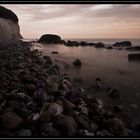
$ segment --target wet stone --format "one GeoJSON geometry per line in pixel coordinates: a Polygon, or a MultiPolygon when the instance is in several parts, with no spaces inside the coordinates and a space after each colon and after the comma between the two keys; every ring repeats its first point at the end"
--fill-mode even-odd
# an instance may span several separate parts
{"type": "Polygon", "coordinates": [[[96,125],[95,127],[91,120],[88,119],[88,117],[82,114],[81,114],[77,116],[76,117],[76,122],[80,125],[78,126],[84,129],[86,129],[90,132],[94,132],[96,125]]]}
{"type": "Polygon", "coordinates": [[[33,94],[36,89],[36,86],[33,84],[26,84],[25,87],[26,91],[30,94],[33,94]]]}
{"type": "Polygon", "coordinates": [[[109,136],[109,137],[114,135],[112,134],[106,130],[104,129],[105,130],[98,131],[96,132],[96,136],[102,137],[109,136]]]}
{"type": "Polygon", "coordinates": [[[57,103],[45,103],[41,109],[40,114],[43,118],[50,119],[53,117],[60,115],[63,111],[63,107],[57,103]]]}
{"type": "Polygon", "coordinates": [[[16,136],[21,137],[31,137],[32,135],[32,131],[29,129],[20,129],[22,130],[18,130],[16,133],[16,136]]]}
{"type": "Polygon", "coordinates": [[[10,130],[18,128],[22,123],[23,121],[23,119],[13,112],[7,112],[9,111],[5,112],[4,113],[0,115],[0,123],[3,128],[8,129],[12,129],[10,130]]]}
{"type": "Polygon", "coordinates": [[[63,114],[58,116],[57,116],[55,121],[54,122],[54,127],[59,130],[60,130],[63,136],[74,136],[76,133],[77,128],[77,124],[74,119],[73,117],[64,115],[63,114]]]}
{"type": "Polygon", "coordinates": [[[56,129],[54,127],[52,123],[46,123],[41,127],[40,132],[41,130],[41,135],[44,136],[52,136],[56,137],[57,136],[61,136],[61,133],[56,129]]]}
{"type": "Polygon", "coordinates": [[[128,136],[127,130],[126,129],[123,123],[120,119],[116,118],[114,118],[107,120],[105,123],[105,125],[106,129],[114,135],[117,136],[128,136]]]}
{"type": "Polygon", "coordinates": [[[108,93],[109,97],[113,98],[120,97],[120,91],[118,89],[114,88],[108,88],[108,93]]]}
{"type": "Polygon", "coordinates": [[[82,64],[80,60],[78,59],[76,59],[73,63],[74,66],[81,66],[82,64]]]}

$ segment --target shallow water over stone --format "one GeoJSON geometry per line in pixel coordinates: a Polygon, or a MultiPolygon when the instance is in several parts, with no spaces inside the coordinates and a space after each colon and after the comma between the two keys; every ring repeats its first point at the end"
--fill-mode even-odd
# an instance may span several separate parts
{"type": "Polygon", "coordinates": [[[43,54],[51,56],[55,62],[57,62],[60,67],[62,68],[65,73],[69,74],[72,78],[77,77],[78,77],[82,78],[83,82],[81,84],[82,87],[92,87],[92,86],[94,82],[97,77],[100,77],[104,85],[118,88],[120,90],[121,94],[121,98],[119,99],[108,99],[107,93],[104,93],[104,91],[93,90],[92,88],[88,90],[88,94],[96,96],[102,98],[107,102],[111,103],[113,105],[120,104],[125,105],[127,106],[129,111],[134,111],[133,115],[137,114],[137,118],[140,118],[137,113],[139,109],[140,105],[139,101],[140,99],[140,73],[139,75],[140,67],[140,62],[134,62],[128,61],[128,54],[132,52],[125,50],[119,50],[113,49],[109,50],[104,48],[98,49],[94,47],[68,47],[61,45],[45,45],[41,47],[34,44],[34,48],[36,48],[43,52],[43,54]],[[82,63],[82,67],[74,67],[72,63],[75,59],[80,59],[82,63]],[[131,104],[136,104],[138,107],[134,109],[134,108],[131,107],[131,104]],[[53,51],[58,51],[58,54],[54,54],[50,53],[53,51]],[[63,67],[66,66],[65,68],[63,67]]]}

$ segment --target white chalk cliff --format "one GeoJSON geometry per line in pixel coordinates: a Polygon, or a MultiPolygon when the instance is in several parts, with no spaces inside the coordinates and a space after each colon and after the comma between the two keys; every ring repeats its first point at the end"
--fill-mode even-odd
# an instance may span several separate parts
{"type": "Polygon", "coordinates": [[[12,11],[0,6],[0,45],[4,46],[13,44],[17,44],[20,38],[21,39],[22,37],[20,33],[20,29],[18,23],[18,19],[17,17],[12,11]]]}

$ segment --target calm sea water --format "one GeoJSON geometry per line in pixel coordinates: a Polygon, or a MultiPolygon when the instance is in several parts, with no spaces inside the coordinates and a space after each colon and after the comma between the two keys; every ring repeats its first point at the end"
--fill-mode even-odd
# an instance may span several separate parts
{"type": "Polygon", "coordinates": [[[115,42],[126,41],[131,41],[133,45],[140,45],[140,38],[76,38],[78,39],[73,38],[69,39],[67,38],[63,40],[74,40],[81,41],[92,42],[97,43],[98,42],[102,42],[106,44],[114,44],[115,42]]]}
{"type": "MultiPolygon", "coordinates": [[[[58,63],[61,67],[63,63],[65,63],[69,64],[69,68],[68,69],[64,69],[64,71],[73,77],[81,77],[84,81],[84,85],[81,86],[83,86],[92,85],[96,77],[100,77],[105,85],[112,86],[113,86],[120,89],[121,93],[121,99],[119,100],[106,100],[109,102],[113,104],[123,104],[128,106],[134,104],[135,104],[136,108],[129,108],[133,113],[135,115],[137,114],[138,118],[140,118],[140,113],[137,113],[138,111],[140,112],[140,62],[132,62],[128,61],[128,54],[133,52],[131,52],[127,50],[117,50],[99,49],[92,47],[67,47],[63,45],[44,45],[41,47],[36,46],[33,46],[43,52],[43,54],[47,55],[51,55],[54,61],[58,62],[58,63]],[[77,58],[81,60],[82,64],[82,67],[78,69],[73,67],[72,62],[77,58]],[[60,53],[58,54],[54,54],[50,53],[53,51],[57,51],[60,53]]],[[[92,42],[103,42],[107,44],[112,44],[118,41],[130,40],[133,44],[134,45],[140,45],[140,39],[82,39],[83,40],[83,41],[92,42]]],[[[71,39],[69,40],[75,40],[80,41],[81,39],[71,39]]],[[[106,98],[107,95],[101,96],[103,95],[100,96],[106,98]]],[[[95,93],[96,96],[99,93],[95,93]]],[[[136,53],[138,52],[134,52],[132,53],[136,53]]]]}

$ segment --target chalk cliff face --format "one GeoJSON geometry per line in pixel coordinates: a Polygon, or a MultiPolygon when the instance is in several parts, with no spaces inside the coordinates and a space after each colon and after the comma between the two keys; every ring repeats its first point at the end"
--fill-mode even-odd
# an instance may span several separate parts
{"type": "Polygon", "coordinates": [[[0,7],[0,45],[4,46],[12,44],[17,44],[22,37],[20,34],[20,29],[18,23],[18,19],[17,17],[12,11],[5,8],[1,6],[0,7]]]}

